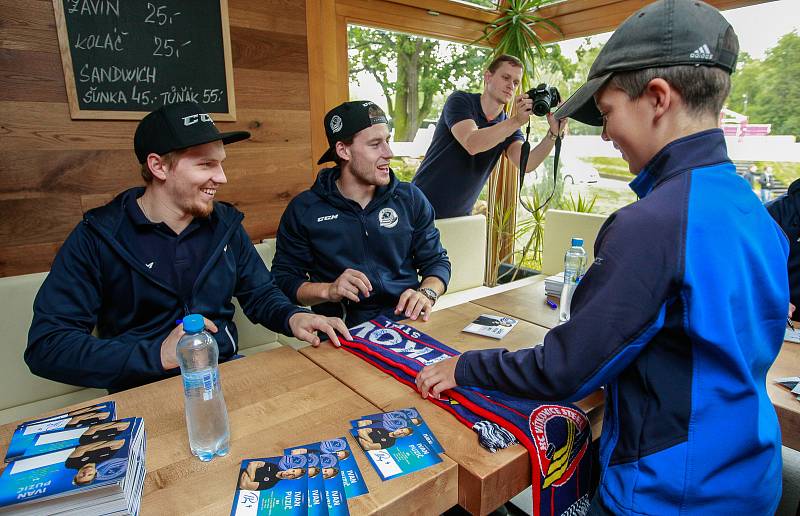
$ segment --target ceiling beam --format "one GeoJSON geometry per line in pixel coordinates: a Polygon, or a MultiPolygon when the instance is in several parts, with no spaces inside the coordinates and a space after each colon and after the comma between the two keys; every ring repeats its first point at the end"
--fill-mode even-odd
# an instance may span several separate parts
{"type": "MultiPolygon", "coordinates": [[[[630,15],[651,2],[647,0],[567,0],[543,8],[539,11],[540,15],[553,21],[561,30],[563,34],[557,34],[543,28],[537,31],[543,42],[554,42],[613,31],[630,15]]],[[[707,0],[706,2],[722,10],[730,9],[769,2],[776,0],[707,0]]]]}

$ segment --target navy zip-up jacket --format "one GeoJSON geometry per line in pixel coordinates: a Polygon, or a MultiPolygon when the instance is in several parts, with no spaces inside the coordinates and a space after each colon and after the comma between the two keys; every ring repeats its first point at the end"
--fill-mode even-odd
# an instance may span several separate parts
{"type": "Polygon", "coordinates": [[[236,353],[238,333],[232,319],[234,312],[231,298],[235,295],[249,320],[290,336],[288,318],[302,309],[294,305],[281,293],[241,224],[243,214],[227,203],[215,202],[212,217],[216,218],[215,230],[207,259],[196,280],[189,299],[182,299],[174,288],[159,281],[141,261],[137,260],[119,239],[127,205],[143,194],[143,188],[134,188],[121,193],[109,204],[89,211],[63,244],[34,302],[34,314],[24,358],[33,373],[46,378],[69,384],[108,389],[113,392],[133,387],[178,374],[179,369],[163,370],[160,358],[161,344],[182,317],[191,313],[200,313],[216,324],[220,360],[227,360],[236,353]],[[98,336],[91,335],[96,327],[98,336]]]}
{"type": "Polygon", "coordinates": [[[311,308],[317,313],[342,317],[350,327],[380,315],[397,319],[393,312],[400,296],[406,289],[417,289],[420,284],[419,277],[436,276],[447,286],[450,278],[450,263],[433,222],[433,210],[423,193],[414,184],[398,181],[392,172],[388,186],[377,188],[374,197],[364,209],[357,203],[342,196],[335,183],[342,171],[335,167],[321,170],[312,188],[299,194],[288,205],[280,221],[272,270],[279,287],[293,302],[297,302],[297,290],[305,282],[333,282],[348,268],[359,270],[367,276],[373,288],[369,298],[359,294],[360,303],[322,303],[311,308]]]}
{"type": "Polygon", "coordinates": [[[796,308],[793,317],[794,321],[800,321],[800,179],[796,179],[789,187],[787,193],[766,205],[769,212],[785,232],[789,240],[790,250],[788,264],[790,299],[796,308]]]}
{"type": "Polygon", "coordinates": [[[570,321],[547,332],[543,346],[515,352],[497,349],[463,353],[457,364],[456,380],[459,385],[487,387],[542,400],[579,400],[605,384],[605,416],[600,448],[601,476],[599,495],[602,505],[615,514],[773,514],[781,495],[781,439],[776,414],[765,389],[766,374],[782,344],[789,298],[786,265],[788,246],[784,235],[728,159],[722,132],[716,128],[676,140],[660,151],[630,185],[641,199],[611,215],[600,231],[595,245],[595,259],[574,293],[570,321]]]}

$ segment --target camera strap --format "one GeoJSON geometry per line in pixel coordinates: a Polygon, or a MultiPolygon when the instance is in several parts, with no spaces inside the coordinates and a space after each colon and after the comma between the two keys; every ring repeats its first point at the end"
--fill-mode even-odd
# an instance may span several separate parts
{"type": "MultiPolygon", "coordinates": [[[[530,122],[529,120],[526,130],[525,140],[520,150],[519,170],[520,174],[519,179],[519,190],[518,195],[521,196],[521,191],[523,186],[530,149],[529,135],[530,133],[530,122]]],[[[550,201],[554,195],[556,188],[557,178],[557,174],[562,142],[561,131],[558,132],[555,142],[555,147],[553,167],[553,187],[547,199],[536,209],[534,213],[544,208],[550,201]]]]}

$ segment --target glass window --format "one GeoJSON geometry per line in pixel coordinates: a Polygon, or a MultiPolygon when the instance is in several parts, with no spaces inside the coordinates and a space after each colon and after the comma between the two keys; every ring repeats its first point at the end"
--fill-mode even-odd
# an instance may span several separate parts
{"type": "Polygon", "coordinates": [[[395,155],[391,167],[401,180],[410,181],[430,144],[433,133],[447,96],[455,90],[482,91],[482,72],[489,54],[488,49],[432,38],[354,25],[348,28],[349,80],[350,99],[371,100],[382,107],[390,118],[392,149],[395,155]]]}

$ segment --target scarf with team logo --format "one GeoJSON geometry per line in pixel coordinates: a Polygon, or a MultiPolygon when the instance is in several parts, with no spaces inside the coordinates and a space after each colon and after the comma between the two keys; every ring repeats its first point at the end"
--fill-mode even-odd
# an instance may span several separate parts
{"type": "MultiPolygon", "coordinates": [[[[533,505],[535,515],[583,515],[588,508],[591,471],[591,429],[586,415],[574,406],[554,403],[540,403],[498,392],[471,387],[457,387],[442,394],[439,400],[429,397],[427,399],[453,414],[458,420],[478,433],[483,446],[491,449],[507,445],[514,440],[507,437],[511,434],[526,447],[531,457],[533,505]]],[[[385,317],[378,317],[350,329],[353,340],[347,341],[340,337],[340,341],[345,349],[416,390],[415,377],[423,367],[457,355],[460,353],[408,325],[396,323],[385,317]]]]}

